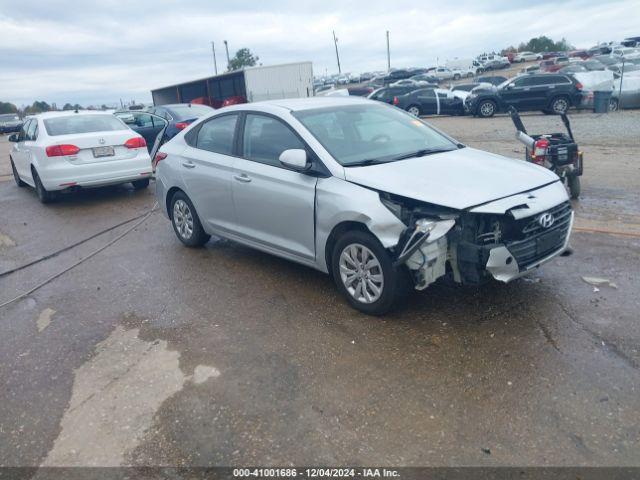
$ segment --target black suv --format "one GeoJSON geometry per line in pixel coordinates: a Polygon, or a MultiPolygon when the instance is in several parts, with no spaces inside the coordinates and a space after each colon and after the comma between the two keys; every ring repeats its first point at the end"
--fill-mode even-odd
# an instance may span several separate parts
{"type": "Polygon", "coordinates": [[[506,112],[511,105],[518,111],[533,111],[538,110],[548,113],[557,114],[564,113],[572,106],[579,106],[582,101],[583,93],[581,84],[571,76],[558,74],[526,74],[514,78],[494,88],[476,89],[465,99],[464,106],[466,112],[475,116],[490,117],[499,112],[506,112]]]}

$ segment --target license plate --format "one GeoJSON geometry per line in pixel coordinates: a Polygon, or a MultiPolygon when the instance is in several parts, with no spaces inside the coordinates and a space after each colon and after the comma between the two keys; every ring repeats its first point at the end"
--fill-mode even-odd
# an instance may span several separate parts
{"type": "Polygon", "coordinates": [[[103,146],[99,147],[92,148],[93,152],[93,156],[96,158],[112,156],[114,156],[114,148],[111,146],[103,146]]]}
{"type": "Polygon", "coordinates": [[[551,249],[557,246],[559,242],[559,232],[554,231],[539,237],[536,244],[537,254],[542,254],[547,252],[551,249]]]}

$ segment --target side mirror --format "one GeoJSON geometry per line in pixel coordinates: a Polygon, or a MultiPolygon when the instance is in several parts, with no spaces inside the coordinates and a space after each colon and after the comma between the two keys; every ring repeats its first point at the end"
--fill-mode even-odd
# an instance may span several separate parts
{"type": "Polygon", "coordinates": [[[8,141],[11,142],[15,142],[13,143],[19,142],[19,134],[15,133],[8,137],[8,141]]]}
{"type": "Polygon", "coordinates": [[[293,170],[301,172],[306,170],[310,168],[311,164],[308,160],[306,151],[302,149],[289,149],[282,152],[279,157],[279,161],[285,166],[293,170]]]}

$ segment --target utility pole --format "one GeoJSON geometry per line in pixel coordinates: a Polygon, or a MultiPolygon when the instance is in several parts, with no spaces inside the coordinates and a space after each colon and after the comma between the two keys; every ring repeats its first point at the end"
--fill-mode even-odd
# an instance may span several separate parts
{"type": "Polygon", "coordinates": [[[337,61],[338,69],[338,73],[341,74],[341,68],[338,50],[338,39],[336,38],[335,31],[333,31],[333,35],[335,47],[337,61]]]}
{"type": "Polygon", "coordinates": [[[389,32],[387,29],[386,34],[387,53],[387,58],[388,70],[389,72],[391,68],[390,65],[390,49],[389,36],[389,32]]]}
{"type": "Polygon", "coordinates": [[[212,47],[213,59],[214,65],[215,75],[218,75],[217,65],[215,49],[215,45],[213,41],[211,43],[212,47]]]}
{"type": "Polygon", "coordinates": [[[229,55],[228,44],[227,40],[224,40],[225,50],[226,50],[227,66],[227,70],[229,70],[229,66],[230,60],[229,55]]]}

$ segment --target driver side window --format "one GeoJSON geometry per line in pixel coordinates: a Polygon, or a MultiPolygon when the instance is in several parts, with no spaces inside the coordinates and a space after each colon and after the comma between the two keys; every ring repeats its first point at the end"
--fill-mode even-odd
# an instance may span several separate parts
{"type": "Polygon", "coordinates": [[[21,130],[20,128],[20,133],[18,133],[18,140],[19,142],[23,142],[28,139],[27,138],[27,133],[29,130],[29,128],[34,121],[32,120],[27,120],[22,126],[21,130]]]}

